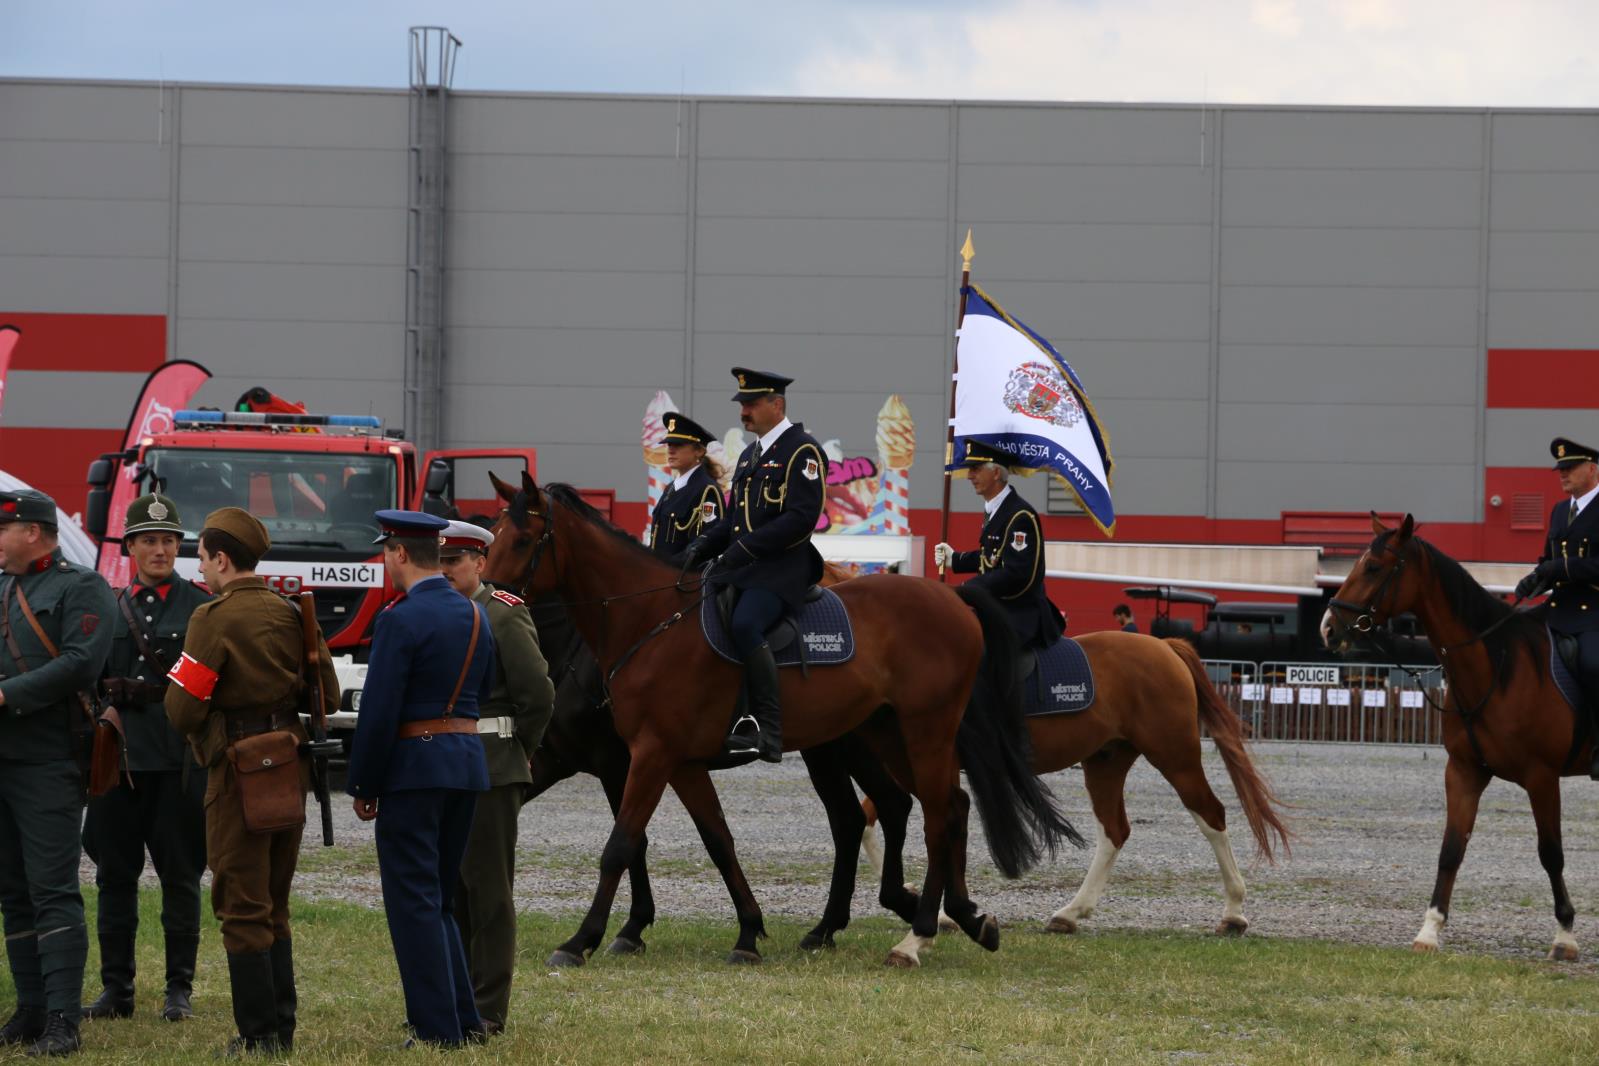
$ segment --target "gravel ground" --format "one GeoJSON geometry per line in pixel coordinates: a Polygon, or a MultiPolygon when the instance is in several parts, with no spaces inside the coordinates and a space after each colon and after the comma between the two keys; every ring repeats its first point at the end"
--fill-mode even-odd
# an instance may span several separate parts
{"type": "MultiPolygon", "coordinates": [[[[1248,884],[1251,935],[1329,939],[1401,947],[1411,943],[1428,904],[1443,825],[1443,752],[1439,748],[1261,743],[1253,755],[1291,811],[1296,837],[1292,858],[1271,866],[1257,860],[1220,759],[1207,749],[1206,772],[1228,811],[1232,838],[1248,884]]],[[[1141,761],[1129,775],[1127,805],[1134,832],[1084,933],[1097,928],[1210,930],[1221,913],[1219,879],[1211,850],[1162,777],[1141,761]]],[[[1548,882],[1538,862],[1530,809],[1520,788],[1498,780],[1486,791],[1444,935],[1444,949],[1531,959],[1545,955],[1555,932],[1548,882]]],[[[745,870],[767,915],[817,918],[825,898],[832,853],[824,815],[797,755],[776,766],[755,765],[714,775],[745,870]]],[[[577,913],[588,906],[611,817],[597,780],[580,776],[556,787],[523,809],[519,844],[518,905],[524,910],[577,913]]],[[[731,904],[681,805],[668,795],[651,824],[650,868],[659,916],[726,916],[733,937],[731,904]]],[[[1074,893],[1092,852],[1073,849],[1018,881],[1006,881],[992,868],[974,815],[970,876],[973,898],[1005,924],[1038,926],[1074,893]]],[[[336,848],[324,850],[309,832],[295,889],[308,896],[377,903],[378,882],[371,834],[340,796],[336,801],[336,848]]],[[[1581,941],[1599,907],[1598,786],[1574,777],[1564,782],[1565,859],[1581,941]]],[[[1078,771],[1068,770],[1048,778],[1076,826],[1092,840],[1093,819],[1078,771]]],[[[853,913],[883,914],[863,856],[853,913]]],[[[915,815],[906,860],[917,878],[926,860],[915,815]]],[[[610,930],[619,929],[629,894],[624,878],[610,930]]]]}

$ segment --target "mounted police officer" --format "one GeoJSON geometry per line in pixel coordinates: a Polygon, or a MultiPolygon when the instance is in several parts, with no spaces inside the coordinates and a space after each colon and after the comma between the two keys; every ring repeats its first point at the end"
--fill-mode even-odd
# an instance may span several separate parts
{"type": "MultiPolygon", "coordinates": [[[[309,770],[296,755],[308,738],[299,716],[305,690],[305,652],[299,611],[256,575],[255,569],[272,544],[263,523],[239,507],[224,507],[208,514],[197,541],[201,577],[218,598],[194,608],[164,702],[169,722],[188,739],[198,763],[208,768],[205,802],[206,853],[212,873],[212,905],[227,956],[233,1013],[238,1035],[229,1044],[228,1053],[290,1051],[298,1022],[289,898],[300,850],[309,770]],[[251,796],[260,796],[263,784],[290,811],[266,826],[252,817],[251,796]]],[[[325,644],[318,638],[325,712],[336,711],[339,688],[325,644]]]]}
{"type": "Polygon", "coordinates": [[[212,597],[174,572],[184,531],[175,503],[154,493],[134,500],[127,509],[122,546],[134,565],[135,582],[116,593],[112,646],[101,688],[106,704],[119,712],[125,744],[126,777],[107,793],[90,799],[83,834],[84,850],[96,864],[97,924],[103,991],[83,1012],[87,1019],[126,1018],[134,1011],[135,940],[138,923],[138,887],[147,848],[161,887],[166,967],[164,1019],[176,1022],[192,1016],[190,1001],[200,935],[200,880],[206,864],[204,798],[206,779],[182,736],[169,725],[163,706],[169,669],[178,662],[193,611],[212,597]]]}
{"type": "Polygon", "coordinates": [[[827,462],[819,442],[787,417],[785,389],[794,380],[786,376],[734,367],[738,390],[731,399],[741,405],[741,424],[758,438],[741,455],[733,473],[729,519],[715,524],[690,546],[688,560],[692,565],[720,556],[710,575],[711,582],[740,590],[730,623],[730,637],[743,662],[749,714],[741,717],[724,743],[724,757],[745,760],[752,754],[768,762],[781,762],[782,747],[778,669],[765,635],[784,615],[800,607],[807,589],[822,578],[822,559],[810,539],[824,511],[827,462]]]}
{"type": "Polygon", "coordinates": [[[492,1034],[505,1030],[516,957],[516,911],[513,893],[518,817],[532,782],[530,760],[552,715],[555,692],[528,607],[517,595],[482,584],[481,577],[493,533],[474,524],[456,520],[444,531],[440,549],[443,576],[456,591],[485,609],[494,641],[495,663],[491,695],[479,708],[478,732],[487,762],[489,789],[478,797],[461,869],[454,908],[485,1033],[492,1034]]]}
{"type": "Polygon", "coordinates": [[[388,577],[404,594],[379,615],[374,632],[359,718],[350,753],[347,787],[359,819],[376,822],[375,834],[384,905],[403,988],[408,1021],[417,1040],[447,1047],[485,1036],[458,924],[453,916],[454,899],[478,797],[490,787],[484,744],[479,738],[479,708],[491,701],[496,677],[494,636],[484,608],[454,591],[440,573],[440,535],[450,523],[419,511],[376,511],[388,577]]]}
{"type": "Polygon", "coordinates": [[[83,695],[96,685],[110,649],[115,605],[109,588],[95,571],[66,561],[59,550],[55,500],[35,490],[0,491],[0,748],[0,903],[7,958],[16,995],[16,1010],[0,1029],[0,1045],[25,1045],[29,1055],[64,1055],[77,1051],[87,936],[78,874],[83,783],[80,765],[92,699],[83,695]]]}
{"type": "Polygon", "coordinates": [[[654,553],[672,562],[678,562],[692,542],[723,517],[724,505],[719,483],[723,472],[706,453],[707,447],[715,438],[699,424],[679,413],[669,412],[663,418],[668,459],[674,478],[652,512],[648,545],[654,553]]]}
{"type": "Polygon", "coordinates": [[[1042,537],[1037,512],[1008,484],[1009,472],[1002,454],[979,442],[967,441],[967,475],[976,493],[983,499],[985,516],[979,549],[958,553],[947,543],[940,543],[934,548],[935,565],[948,566],[956,573],[977,573],[971,583],[993,594],[999,601],[1024,647],[1040,649],[1053,645],[1064,631],[1064,618],[1045,593],[1042,537]]]}
{"type": "Polygon", "coordinates": [[[1562,490],[1569,498],[1556,503],[1550,516],[1545,546],[1534,571],[1517,583],[1516,594],[1525,599],[1549,590],[1547,621],[1552,631],[1577,638],[1583,699],[1594,719],[1594,745],[1590,776],[1599,780],[1599,642],[1599,506],[1593,506],[1599,495],[1599,450],[1564,438],[1556,438],[1549,445],[1562,490]]]}

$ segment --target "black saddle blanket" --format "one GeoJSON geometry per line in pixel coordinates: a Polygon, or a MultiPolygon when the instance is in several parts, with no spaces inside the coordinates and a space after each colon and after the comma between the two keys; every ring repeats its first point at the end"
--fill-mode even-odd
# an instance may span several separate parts
{"type": "MultiPolygon", "coordinates": [[[[854,658],[855,644],[851,623],[843,601],[830,589],[814,589],[815,598],[807,600],[796,614],[787,616],[768,632],[768,640],[778,666],[823,666],[844,664],[854,658]]],[[[711,596],[703,601],[701,609],[702,628],[708,642],[721,657],[733,662],[740,662],[717,604],[719,597],[711,596]]]]}
{"type": "Polygon", "coordinates": [[[1033,668],[1023,683],[1025,715],[1034,716],[1079,712],[1091,706],[1095,698],[1095,687],[1091,669],[1085,653],[1075,640],[1063,637],[1049,648],[1033,653],[1033,668]]]}
{"type": "Polygon", "coordinates": [[[1545,626],[1550,645],[1550,665],[1552,676],[1559,690],[1573,709],[1582,711],[1584,706],[1582,693],[1578,682],[1561,653],[1561,640],[1565,639],[1573,641],[1572,654],[1576,652],[1574,639],[1564,637],[1545,626]]]}

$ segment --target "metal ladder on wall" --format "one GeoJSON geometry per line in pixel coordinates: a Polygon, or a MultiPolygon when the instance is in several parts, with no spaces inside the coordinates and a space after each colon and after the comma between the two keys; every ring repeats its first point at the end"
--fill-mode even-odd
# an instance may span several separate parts
{"type": "Polygon", "coordinates": [[[449,92],[460,41],[443,27],[410,27],[406,300],[405,423],[408,434],[422,453],[440,446],[443,436],[442,406],[445,312],[445,271],[449,92]]]}

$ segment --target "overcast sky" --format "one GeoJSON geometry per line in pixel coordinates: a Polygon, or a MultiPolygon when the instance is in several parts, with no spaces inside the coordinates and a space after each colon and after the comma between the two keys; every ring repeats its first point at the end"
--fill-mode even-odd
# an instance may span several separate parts
{"type": "Polygon", "coordinates": [[[0,76],[403,86],[407,77],[407,26],[445,24],[463,41],[454,87],[466,89],[996,99],[1326,104],[1599,107],[1599,0],[995,0],[985,4],[922,0],[703,0],[569,0],[559,4],[505,0],[254,0],[0,0],[0,76]]]}

